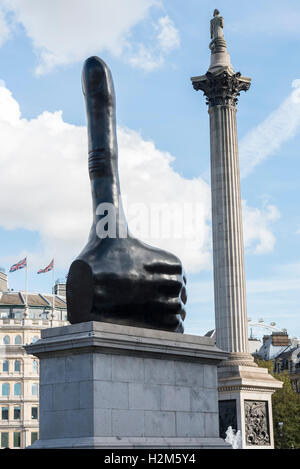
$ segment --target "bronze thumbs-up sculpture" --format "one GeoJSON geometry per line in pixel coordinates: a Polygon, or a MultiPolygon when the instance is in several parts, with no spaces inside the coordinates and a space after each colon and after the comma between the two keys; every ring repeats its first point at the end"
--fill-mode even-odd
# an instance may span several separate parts
{"type": "Polygon", "coordinates": [[[113,82],[110,71],[106,64],[98,57],[91,57],[83,64],[82,83],[87,115],[89,156],[88,160],[93,206],[93,221],[87,244],[75,261],[71,264],[67,279],[67,297],[68,319],[72,324],[89,321],[98,321],[177,332],[183,332],[183,322],[185,318],[186,288],[186,280],[180,260],[172,254],[145,244],[130,234],[122,207],[118,169],[118,152],[116,130],[115,97],[113,82]],[[105,225],[110,206],[113,213],[112,220],[115,224],[112,235],[109,231],[105,234],[105,225]]]}

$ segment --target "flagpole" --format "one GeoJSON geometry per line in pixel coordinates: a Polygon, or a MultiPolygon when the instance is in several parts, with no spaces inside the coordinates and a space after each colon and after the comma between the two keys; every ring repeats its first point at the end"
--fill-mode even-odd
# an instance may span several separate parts
{"type": "Polygon", "coordinates": [[[55,299],[54,282],[54,259],[53,257],[53,261],[52,278],[52,296],[53,294],[52,303],[52,319],[54,319],[55,303],[55,299]]]}
{"type": "Polygon", "coordinates": [[[28,260],[26,256],[26,265],[25,282],[25,315],[27,315],[28,307],[28,260]]]}

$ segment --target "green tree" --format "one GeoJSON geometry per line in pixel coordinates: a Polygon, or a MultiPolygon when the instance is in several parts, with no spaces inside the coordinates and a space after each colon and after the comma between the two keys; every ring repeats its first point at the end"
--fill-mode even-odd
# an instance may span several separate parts
{"type": "Polygon", "coordinates": [[[277,379],[283,382],[283,387],[275,392],[272,397],[273,420],[275,447],[276,449],[280,449],[283,442],[283,449],[292,449],[290,448],[300,449],[300,395],[295,392],[292,387],[288,371],[274,374],[272,361],[256,360],[258,366],[268,368],[269,372],[277,379]],[[279,422],[283,422],[283,441],[281,442],[279,422]]]}

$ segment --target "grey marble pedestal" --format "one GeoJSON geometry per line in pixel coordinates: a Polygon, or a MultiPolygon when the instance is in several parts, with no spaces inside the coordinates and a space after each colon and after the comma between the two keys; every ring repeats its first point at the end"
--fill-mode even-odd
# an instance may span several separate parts
{"type": "Polygon", "coordinates": [[[219,350],[209,338],[92,322],[41,331],[42,339],[26,348],[27,352],[40,358],[40,439],[30,448],[209,448],[220,449],[229,448],[219,436],[217,374],[217,365],[228,355],[219,350]]]}

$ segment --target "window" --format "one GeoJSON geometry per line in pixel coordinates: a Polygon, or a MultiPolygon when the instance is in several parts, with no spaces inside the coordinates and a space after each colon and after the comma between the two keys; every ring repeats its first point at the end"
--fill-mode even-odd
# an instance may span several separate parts
{"type": "Polygon", "coordinates": [[[22,319],[23,317],[23,310],[19,309],[13,309],[12,316],[13,317],[16,319],[22,319]]]}
{"type": "Polygon", "coordinates": [[[48,318],[48,312],[46,309],[44,312],[40,314],[40,317],[43,319],[47,320],[48,318]]]}
{"type": "Polygon", "coordinates": [[[45,314],[47,314],[47,310],[43,309],[36,308],[34,309],[30,309],[29,312],[29,318],[32,319],[39,319],[43,317],[44,317],[45,314]]]}
{"type": "Polygon", "coordinates": [[[53,318],[53,319],[60,320],[61,320],[61,312],[59,310],[55,310],[54,313],[52,310],[53,318]]]}
{"type": "Polygon", "coordinates": [[[33,396],[37,396],[38,394],[38,385],[39,384],[36,383],[32,384],[32,394],[33,396]]]}
{"type": "Polygon", "coordinates": [[[37,360],[33,360],[32,365],[32,369],[33,373],[37,374],[38,372],[38,364],[37,360]]]}
{"type": "Polygon", "coordinates": [[[10,387],[9,383],[3,383],[2,386],[2,396],[9,396],[10,392],[10,387]]]}
{"type": "Polygon", "coordinates": [[[16,372],[20,372],[21,370],[21,361],[19,360],[15,360],[14,365],[14,371],[16,372]]]}
{"type": "Polygon", "coordinates": [[[3,360],[2,371],[5,372],[9,372],[9,362],[10,361],[6,360],[4,362],[3,360]]]}
{"type": "Polygon", "coordinates": [[[3,338],[3,345],[9,345],[10,343],[10,337],[7,335],[6,334],[3,338]]]}
{"type": "Polygon", "coordinates": [[[9,437],[9,433],[7,432],[1,432],[1,447],[3,448],[7,448],[8,446],[9,437]]]}
{"type": "Polygon", "coordinates": [[[32,432],[31,435],[31,444],[33,444],[38,438],[38,433],[36,432],[32,432]]]}
{"type": "Polygon", "coordinates": [[[31,410],[31,418],[34,419],[38,419],[38,407],[32,407],[31,410]]]}
{"type": "Polygon", "coordinates": [[[20,432],[14,432],[13,435],[13,444],[14,448],[19,448],[21,445],[21,436],[20,432]]]}
{"type": "Polygon", "coordinates": [[[21,383],[15,383],[14,386],[14,396],[21,396],[21,383]]]}
{"type": "Polygon", "coordinates": [[[10,313],[10,309],[1,308],[0,313],[0,318],[5,319],[5,318],[9,318],[10,313]]]}
{"type": "Polygon", "coordinates": [[[20,345],[22,343],[22,339],[20,335],[17,335],[15,338],[15,342],[14,340],[15,345],[20,345]]]}
{"type": "Polygon", "coordinates": [[[37,309],[36,310],[34,309],[30,309],[29,312],[29,318],[32,319],[39,319],[41,310],[37,309]]]}
{"type": "Polygon", "coordinates": [[[21,414],[21,410],[19,406],[15,407],[14,408],[14,420],[20,420],[21,414]]]}
{"type": "Polygon", "coordinates": [[[32,343],[34,343],[38,341],[39,339],[39,337],[38,336],[34,336],[32,339],[32,343]]]}
{"type": "Polygon", "coordinates": [[[4,420],[8,420],[9,414],[9,408],[7,407],[2,407],[1,412],[1,419],[4,420]]]}

